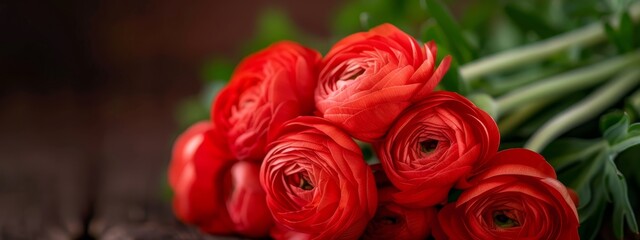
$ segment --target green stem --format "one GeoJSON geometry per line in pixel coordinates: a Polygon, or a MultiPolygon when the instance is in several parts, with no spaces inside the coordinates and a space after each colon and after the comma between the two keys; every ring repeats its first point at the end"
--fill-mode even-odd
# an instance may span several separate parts
{"type": "MultiPolygon", "coordinates": [[[[596,22],[581,28],[541,41],[528,45],[499,53],[471,62],[460,67],[460,73],[462,78],[467,82],[471,82],[489,74],[503,71],[541,60],[549,56],[574,46],[588,46],[602,41],[606,39],[606,34],[601,22],[596,22]]],[[[629,7],[629,14],[634,22],[640,19],[640,3],[636,2],[629,7]]],[[[619,23],[611,18],[610,23],[615,26],[619,23]]]]}
{"type": "Polygon", "coordinates": [[[636,119],[640,119],[640,89],[639,89],[632,93],[628,99],[629,106],[630,105],[633,109],[634,112],[635,110],[635,114],[634,115],[636,119]]]}
{"type": "Polygon", "coordinates": [[[583,162],[591,156],[596,153],[603,150],[608,146],[606,141],[602,140],[603,139],[599,139],[594,141],[590,144],[577,151],[573,152],[570,154],[564,155],[560,157],[556,157],[548,161],[554,168],[558,172],[563,170],[568,167],[572,166],[574,164],[579,162],[583,162]]]}
{"type": "Polygon", "coordinates": [[[596,157],[590,159],[585,163],[581,163],[585,168],[580,171],[577,176],[573,177],[568,183],[567,185],[573,189],[580,191],[589,183],[590,183],[593,178],[598,172],[602,170],[602,165],[605,163],[600,159],[606,159],[606,155],[607,151],[606,146],[602,147],[597,147],[601,150],[596,157]]]}
{"type": "Polygon", "coordinates": [[[604,61],[541,80],[514,90],[496,100],[498,108],[498,117],[520,106],[546,98],[569,93],[590,87],[599,83],[626,67],[640,62],[640,51],[636,51],[604,61]]]}
{"type": "Polygon", "coordinates": [[[635,69],[625,72],[615,79],[607,83],[584,99],[580,102],[556,116],[543,125],[528,141],[525,145],[525,148],[540,152],[553,140],[562,134],[578,125],[583,123],[598,115],[598,114],[607,109],[607,107],[613,104],[640,83],[640,69],[635,69]]]}
{"type": "Polygon", "coordinates": [[[506,135],[510,133],[517,127],[528,119],[533,115],[546,106],[556,98],[552,99],[544,99],[524,106],[503,119],[498,123],[498,126],[502,135],[506,135]]]}
{"type": "Polygon", "coordinates": [[[563,67],[557,67],[552,67],[540,69],[533,69],[530,71],[519,73],[515,75],[507,77],[499,83],[492,83],[491,86],[485,91],[493,96],[501,95],[506,93],[513,89],[515,89],[531,83],[544,78],[547,78],[560,73],[567,68],[563,67]]]}

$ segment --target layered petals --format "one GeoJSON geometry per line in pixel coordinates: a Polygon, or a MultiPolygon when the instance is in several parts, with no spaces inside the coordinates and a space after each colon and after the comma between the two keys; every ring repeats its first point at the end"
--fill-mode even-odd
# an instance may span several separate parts
{"type": "Polygon", "coordinates": [[[273,220],[270,212],[266,204],[266,194],[262,188],[259,178],[260,165],[252,162],[241,161],[234,164],[230,170],[231,180],[231,190],[227,199],[226,205],[231,219],[235,226],[235,232],[247,237],[261,237],[268,236],[269,232],[273,225],[273,220]]]}
{"type": "Polygon", "coordinates": [[[382,138],[398,114],[414,102],[423,98],[433,90],[447,71],[450,63],[450,58],[446,57],[437,69],[435,67],[437,50],[435,44],[431,42],[421,46],[414,38],[389,24],[383,24],[368,31],[354,34],[343,39],[334,45],[323,60],[315,96],[318,115],[332,122],[345,130],[355,138],[368,142],[372,142],[382,138]]]}
{"type": "Polygon", "coordinates": [[[312,239],[356,239],[362,234],[368,222],[374,215],[377,205],[377,197],[374,176],[364,160],[359,147],[346,133],[325,120],[317,117],[300,117],[289,122],[277,135],[262,165],[261,172],[261,182],[267,194],[267,203],[275,220],[285,228],[296,232],[309,234],[312,239]]]}
{"type": "Polygon", "coordinates": [[[467,99],[455,93],[449,92],[434,92],[423,100],[408,108],[396,121],[383,141],[376,145],[376,151],[388,178],[399,191],[394,194],[394,201],[412,207],[424,207],[433,206],[445,201],[450,190],[457,184],[466,185],[466,179],[474,168],[481,166],[498,150],[500,136],[496,123],[488,114],[475,106],[467,99]]]}
{"type": "Polygon", "coordinates": [[[211,114],[213,120],[227,139],[232,152],[237,159],[244,160],[261,161],[266,153],[267,137],[270,131],[276,131],[285,122],[298,116],[312,114],[314,109],[314,92],[317,82],[318,67],[320,60],[320,54],[314,50],[306,48],[296,43],[284,41],[274,44],[265,49],[246,58],[235,70],[228,85],[222,90],[215,100],[211,114]]]}
{"type": "Polygon", "coordinates": [[[448,204],[438,213],[439,227],[435,239],[575,239],[579,239],[578,233],[579,219],[577,214],[576,205],[569,190],[556,179],[552,167],[537,153],[524,149],[510,149],[498,153],[479,173],[471,179],[473,186],[463,192],[455,203],[448,204]]]}
{"type": "Polygon", "coordinates": [[[178,137],[173,149],[173,157],[169,169],[169,183],[174,192],[173,203],[174,212],[181,221],[196,225],[203,231],[214,234],[229,234],[234,232],[235,228],[226,208],[225,195],[227,190],[223,186],[230,181],[226,176],[234,162],[223,138],[217,135],[214,125],[209,122],[200,122],[195,124],[178,137]]]}
{"type": "Polygon", "coordinates": [[[426,239],[430,234],[432,226],[436,219],[437,213],[436,208],[432,207],[415,209],[404,207],[393,202],[391,194],[395,189],[391,188],[378,189],[379,197],[379,205],[375,217],[370,221],[362,238],[367,240],[380,239],[380,240],[387,239],[422,240],[426,239]]]}

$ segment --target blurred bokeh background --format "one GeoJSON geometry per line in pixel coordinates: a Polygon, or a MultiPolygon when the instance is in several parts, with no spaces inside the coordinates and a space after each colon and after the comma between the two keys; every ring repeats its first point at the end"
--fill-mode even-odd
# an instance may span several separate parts
{"type": "Polygon", "coordinates": [[[231,62],[237,61],[244,53],[264,12],[277,12],[279,16],[286,16],[300,28],[316,36],[328,36],[329,21],[338,1],[300,1],[292,0],[266,1],[253,0],[237,1],[195,1],[185,2],[164,0],[106,1],[65,0],[60,1],[9,0],[0,2],[0,151],[0,239],[23,239],[122,238],[138,234],[150,239],[177,234],[196,234],[185,230],[176,229],[167,201],[163,200],[164,173],[170,158],[172,141],[181,129],[176,119],[177,106],[186,98],[198,94],[206,77],[202,67],[217,59],[224,59],[231,62]],[[143,233],[147,227],[155,231],[143,233]]]}

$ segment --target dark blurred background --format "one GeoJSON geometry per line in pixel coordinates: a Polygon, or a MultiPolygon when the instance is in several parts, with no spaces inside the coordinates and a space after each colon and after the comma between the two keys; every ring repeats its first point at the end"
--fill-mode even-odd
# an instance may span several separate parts
{"type": "Polygon", "coordinates": [[[202,66],[214,58],[238,60],[244,54],[240,46],[253,36],[261,9],[274,7],[287,13],[300,29],[317,36],[328,36],[330,19],[338,1],[307,1],[285,0],[267,2],[256,0],[234,1],[210,1],[200,0],[184,2],[167,0],[109,1],[64,0],[59,1],[7,0],[0,3],[0,239],[53,239],[200,238],[195,231],[178,224],[172,217],[164,186],[166,167],[170,159],[171,144],[180,129],[176,120],[176,108],[183,99],[198,94],[203,84],[202,66]]]}

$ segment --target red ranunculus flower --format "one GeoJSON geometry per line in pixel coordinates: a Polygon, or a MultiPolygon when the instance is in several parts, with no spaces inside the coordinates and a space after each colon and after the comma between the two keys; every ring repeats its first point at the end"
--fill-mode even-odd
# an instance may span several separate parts
{"type": "Polygon", "coordinates": [[[262,188],[259,178],[260,170],[260,165],[245,161],[241,161],[234,164],[230,171],[232,182],[231,192],[227,200],[227,206],[232,222],[234,222],[236,232],[245,236],[254,237],[259,237],[268,236],[269,232],[273,225],[273,220],[270,212],[266,204],[266,194],[262,188]]]}
{"type": "Polygon", "coordinates": [[[211,112],[213,121],[226,134],[231,150],[239,160],[248,160],[261,161],[266,151],[266,139],[269,132],[277,129],[286,121],[301,115],[309,115],[313,113],[314,107],[314,92],[317,82],[317,69],[320,59],[320,53],[292,42],[279,42],[246,58],[235,70],[229,84],[222,90],[216,99],[211,112]]]}
{"type": "Polygon", "coordinates": [[[311,239],[311,235],[304,233],[297,232],[289,229],[279,224],[277,224],[271,229],[270,234],[271,238],[275,240],[307,240],[311,239]]]}
{"type": "Polygon", "coordinates": [[[432,227],[437,215],[437,210],[433,207],[413,209],[401,206],[394,203],[391,198],[391,193],[396,190],[392,188],[383,188],[378,190],[379,196],[379,206],[374,217],[369,223],[363,236],[363,239],[392,239],[415,240],[425,240],[429,235],[432,227]]]}
{"type": "Polygon", "coordinates": [[[228,234],[233,232],[235,227],[229,216],[226,206],[225,191],[222,187],[225,180],[225,175],[229,170],[234,162],[232,157],[227,148],[225,138],[216,135],[214,126],[209,122],[201,122],[195,124],[178,137],[173,149],[173,158],[169,168],[169,183],[174,192],[173,205],[175,214],[181,221],[196,225],[205,232],[216,234],[228,234]]]}
{"type": "Polygon", "coordinates": [[[413,207],[422,207],[433,206],[446,200],[449,191],[456,183],[464,181],[474,166],[477,166],[496,153],[499,145],[499,132],[496,124],[492,118],[486,113],[472,104],[469,100],[455,93],[440,91],[431,94],[423,100],[408,108],[397,120],[389,131],[385,139],[376,145],[376,150],[386,174],[395,187],[401,190],[393,195],[395,202],[413,207]]]}
{"type": "Polygon", "coordinates": [[[349,36],[336,43],[322,61],[322,65],[315,97],[318,114],[344,129],[355,138],[369,142],[379,139],[384,135],[397,116],[401,112],[413,102],[421,99],[430,93],[439,82],[448,69],[450,61],[449,57],[445,58],[438,68],[434,70],[436,58],[436,45],[432,42],[421,46],[414,38],[389,24],[384,24],[365,32],[357,33],[349,36]]]}
{"type": "Polygon", "coordinates": [[[313,239],[357,239],[363,232],[368,222],[374,215],[377,205],[377,195],[373,174],[365,162],[360,149],[350,136],[323,119],[315,117],[300,117],[289,122],[277,135],[277,140],[273,142],[261,168],[261,182],[267,193],[267,203],[276,222],[295,231],[310,234],[313,239]]]}
{"type": "Polygon", "coordinates": [[[214,234],[225,234],[238,233],[246,236],[255,237],[267,236],[273,224],[273,220],[266,204],[266,195],[259,181],[259,165],[255,163],[235,161],[227,148],[225,139],[218,136],[213,124],[209,122],[200,122],[190,128],[178,138],[174,147],[173,158],[169,171],[169,181],[174,193],[174,211],[177,217],[183,221],[197,226],[203,231],[214,234]]]}
{"type": "Polygon", "coordinates": [[[470,181],[472,187],[464,191],[455,203],[448,204],[438,213],[439,228],[436,232],[436,239],[559,239],[573,240],[579,238],[578,232],[579,220],[575,204],[570,193],[566,187],[556,179],[554,170],[541,155],[526,149],[510,149],[500,152],[484,166],[470,181]]]}

